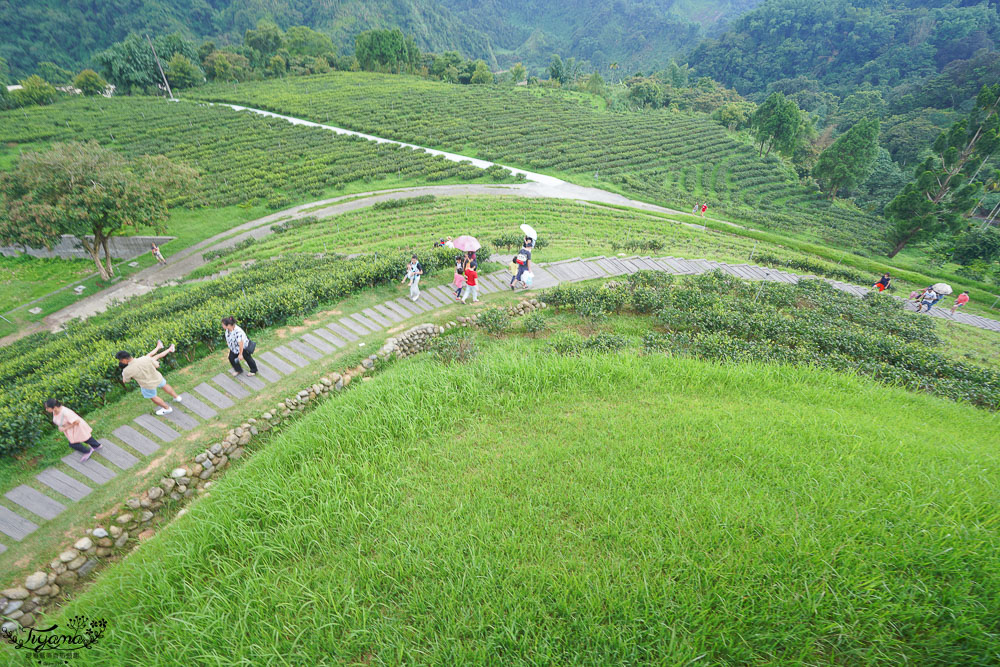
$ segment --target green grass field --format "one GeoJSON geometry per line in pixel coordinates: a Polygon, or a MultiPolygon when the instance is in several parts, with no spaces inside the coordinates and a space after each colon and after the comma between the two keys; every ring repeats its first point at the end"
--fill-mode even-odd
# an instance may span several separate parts
{"type": "MultiPolygon", "coordinates": [[[[563,357],[545,351],[544,343],[515,338],[491,345],[480,339],[481,353],[471,364],[444,366],[426,356],[397,364],[343,396],[328,402],[214,486],[210,494],[67,606],[56,623],[78,614],[107,620],[107,635],[87,652],[88,664],[691,664],[989,664],[997,659],[1000,523],[996,500],[1000,424],[995,415],[935,398],[888,388],[839,374],[783,366],[721,365],[687,359],[622,354],[563,357]]],[[[30,657],[14,656],[14,664],[33,664],[30,657]]]]}
{"type": "Polygon", "coordinates": [[[27,301],[37,298],[61,286],[84,277],[95,271],[93,263],[87,260],[71,260],[36,258],[22,255],[15,257],[0,257],[0,313],[4,313],[8,310],[27,301]]]}

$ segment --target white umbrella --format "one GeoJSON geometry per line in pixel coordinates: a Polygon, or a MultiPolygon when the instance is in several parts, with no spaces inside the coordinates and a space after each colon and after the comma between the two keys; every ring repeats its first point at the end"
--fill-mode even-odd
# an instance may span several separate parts
{"type": "Polygon", "coordinates": [[[948,295],[952,294],[953,290],[950,286],[944,283],[937,283],[932,285],[932,289],[939,294],[944,295],[948,295]]]}
{"type": "Polygon", "coordinates": [[[521,224],[520,228],[525,235],[526,236],[533,239],[533,240],[537,240],[538,234],[531,226],[526,224],[521,224]]]}

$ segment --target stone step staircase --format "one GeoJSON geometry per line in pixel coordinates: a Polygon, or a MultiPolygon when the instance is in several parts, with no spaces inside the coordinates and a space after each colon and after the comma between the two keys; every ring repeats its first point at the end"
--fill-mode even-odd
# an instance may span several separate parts
{"type": "MultiPolygon", "coordinates": [[[[36,530],[42,522],[55,518],[94,489],[155,454],[163,444],[169,443],[276,381],[349,346],[354,347],[361,338],[455,303],[453,291],[446,285],[422,290],[417,303],[404,296],[340,318],[337,322],[321,326],[298,337],[255,354],[260,372],[254,377],[219,374],[181,394],[183,403],[172,403],[175,412],[161,417],[145,414],[110,431],[109,435],[100,439],[102,446],[88,462],[80,462],[76,453],[64,457],[60,464],[35,475],[36,487],[23,484],[3,494],[10,507],[0,503],[0,534],[17,542],[36,530]]],[[[682,275],[697,274],[717,269],[742,279],[794,283],[813,276],[801,276],[771,268],[745,264],[728,264],[700,259],[598,256],[584,259],[576,258],[534,266],[535,278],[532,289],[542,289],[564,283],[626,275],[645,270],[682,275]]],[[[1000,331],[1000,322],[959,312],[953,318],[943,309],[932,309],[931,315],[994,331],[1000,331]]],[[[510,274],[502,272],[480,276],[480,296],[509,289],[510,274]]],[[[870,289],[820,277],[839,290],[860,297],[870,289]]],[[[511,257],[490,258],[507,264],[511,257]]],[[[915,311],[915,306],[907,301],[906,308],[915,311]]],[[[8,548],[0,542],[0,555],[8,548]]]]}

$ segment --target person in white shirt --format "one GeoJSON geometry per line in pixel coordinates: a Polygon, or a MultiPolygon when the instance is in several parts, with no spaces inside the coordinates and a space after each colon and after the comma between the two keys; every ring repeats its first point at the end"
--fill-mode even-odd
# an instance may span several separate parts
{"type": "Polygon", "coordinates": [[[420,277],[423,273],[422,265],[418,260],[417,256],[413,255],[410,262],[407,266],[405,276],[401,282],[410,281],[410,297],[412,301],[417,301],[420,295],[419,284],[420,277]]]}
{"type": "Polygon", "coordinates": [[[233,368],[232,374],[235,376],[244,373],[239,360],[245,360],[249,367],[248,378],[256,375],[258,368],[251,354],[252,350],[251,342],[241,327],[237,326],[233,317],[226,317],[221,320],[225,333],[227,345],[229,349],[228,358],[233,368]]]}

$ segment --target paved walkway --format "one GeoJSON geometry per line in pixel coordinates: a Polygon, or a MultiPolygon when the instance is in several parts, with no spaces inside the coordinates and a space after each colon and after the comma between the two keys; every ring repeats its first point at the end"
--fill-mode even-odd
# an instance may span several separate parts
{"type": "MultiPolygon", "coordinates": [[[[47,520],[53,519],[94,489],[154,455],[163,444],[169,443],[279,379],[345,348],[355,346],[360,337],[380,332],[456,303],[449,286],[438,286],[423,290],[416,304],[404,296],[340,318],[337,322],[320,327],[255,354],[260,371],[256,377],[231,377],[227,370],[181,394],[184,402],[174,405],[174,412],[159,418],[147,413],[114,429],[100,441],[103,447],[85,464],[75,452],[64,457],[61,464],[36,474],[37,488],[23,484],[3,494],[5,499],[31,516],[29,520],[0,503],[0,532],[6,539],[20,541],[47,520]]],[[[536,266],[533,290],[571,282],[626,275],[643,270],[661,271],[678,275],[697,274],[717,269],[743,279],[793,283],[816,276],[802,276],[761,266],[663,257],[599,257],[577,258],[536,266]]],[[[999,332],[1000,322],[961,312],[952,317],[946,310],[934,308],[929,315],[999,332]]],[[[480,277],[480,294],[484,296],[508,289],[509,274],[503,271],[480,277]]],[[[820,277],[837,289],[861,298],[870,289],[820,277]]],[[[497,261],[509,262],[509,256],[496,256],[497,261]]],[[[8,548],[0,542],[0,554],[8,548]]]]}

